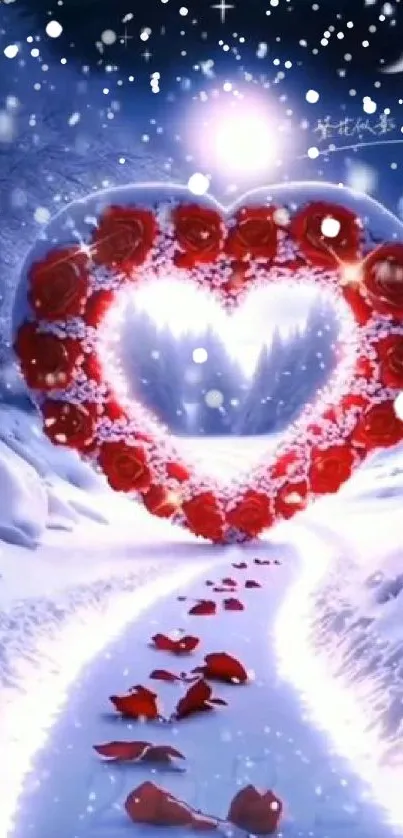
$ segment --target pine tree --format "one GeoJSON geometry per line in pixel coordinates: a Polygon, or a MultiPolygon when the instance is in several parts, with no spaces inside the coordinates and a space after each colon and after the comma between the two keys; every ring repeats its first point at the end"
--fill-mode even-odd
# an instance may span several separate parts
{"type": "Polygon", "coordinates": [[[199,434],[214,435],[224,435],[230,433],[239,409],[238,403],[244,378],[240,365],[231,358],[222,340],[210,326],[204,336],[198,338],[199,345],[206,349],[207,357],[205,363],[201,365],[200,379],[196,386],[199,398],[198,430],[199,434]],[[210,407],[206,399],[211,391],[218,391],[222,396],[222,404],[218,407],[210,407]]]}
{"type": "Polygon", "coordinates": [[[243,435],[258,435],[271,432],[276,423],[276,404],[275,395],[281,369],[281,361],[284,351],[283,342],[279,330],[275,329],[270,347],[264,345],[261,350],[251,384],[240,413],[239,419],[234,432],[243,435]]]}
{"type": "Polygon", "coordinates": [[[183,430],[184,410],[181,395],[182,375],[178,345],[169,329],[159,330],[151,318],[141,312],[135,312],[128,317],[123,330],[122,349],[122,360],[129,387],[130,395],[151,411],[160,421],[168,426],[171,431],[179,433],[183,430]]]}
{"type": "Polygon", "coordinates": [[[325,385],[334,364],[334,350],[332,346],[338,330],[333,310],[326,300],[317,300],[309,312],[305,327],[294,331],[286,338],[282,338],[277,329],[274,334],[271,346],[262,349],[252,383],[234,431],[241,435],[258,435],[279,432],[298,417],[306,404],[314,399],[318,389],[325,385]]]}

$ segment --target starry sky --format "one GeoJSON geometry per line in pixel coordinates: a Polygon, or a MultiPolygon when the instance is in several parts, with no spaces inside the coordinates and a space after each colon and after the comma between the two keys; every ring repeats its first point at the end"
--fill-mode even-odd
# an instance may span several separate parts
{"type": "Polygon", "coordinates": [[[112,119],[130,126],[134,137],[148,144],[147,153],[163,155],[189,175],[196,170],[212,176],[212,183],[221,196],[265,183],[302,179],[318,179],[344,183],[369,193],[398,213],[403,214],[403,84],[403,0],[316,0],[225,0],[226,9],[217,8],[221,0],[86,0],[10,0],[0,8],[3,49],[13,42],[14,19],[7,14],[18,12],[18,38],[22,33],[37,53],[31,67],[25,59],[18,65],[21,76],[29,69],[29,83],[41,75],[41,85],[51,85],[52,73],[60,89],[61,69],[66,68],[63,97],[74,99],[72,70],[86,79],[88,101],[100,101],[100,119],[106,119],[117,100],[112,119]],[[273,157],[248,173],[236,172],[236,161],[230,171],[209,153],[210,137],[218,119],[228,123],[230,146],[232,113],[248,113],[250,108],[270,123],[267,145],[274,145],[273,157]],[[402,58],[402,73],[382,72],[402,58]],[[60,25],[54,38],[46,28],[51,21],[60,25]],[[46,59],[48,73],[45,81],[42,66],[46,59]]]}
{"type": "MultiPolygon", "coordinates": [[[[198,172],[210,182],[210,192],[227,204],[251,188],[300,180],[329,181],[349,186],[374,197],[403,219],[403,0],[224,0],[140,0],[0,0],[0,224],[2,236],[0,267],[3,276],[18,278],[22,255],[55,211],[71,200],[103,187],[160,177],[185,183],[198,172]],[[386,72],[401,59],[401,72],[386,72]]],[[[281,311],[276,309],[273,322],[302,317],[301,300],[286,301],[281,311]]]]}

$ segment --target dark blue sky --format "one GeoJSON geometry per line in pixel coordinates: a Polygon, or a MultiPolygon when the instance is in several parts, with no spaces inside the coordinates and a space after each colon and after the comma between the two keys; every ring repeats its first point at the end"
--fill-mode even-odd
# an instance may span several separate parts
{"type": "MultiPolygon", "coordinates": [[[[18,60],[0,59],[2,95],[17,89],[27,112],[34,109],[43,94],[59,108],[81,113],[78,131],[86,124],[87,135],[100,122],[108,125],[111,109],[114,126],[132,134],[133,144],[143,142],[147,153],[173,162],[175,170],[187,174],[208,168],[193,137],[203,137],[203,124],[211,101],[224,113],[234,104],[232,94],[223,92],[223,84],[228,81],[246,96],[273,110],[277,122],[288,122],[288,135],[277,134],[277,143],[282,152],[282,163],[242,181],[242,187],[293,179],[319,179],[367,184],[373,178],[372,194],[396,211],[403,192],[402,163],[403,91],[402,74],[381,73],[382,67],[396,61],[403,52],[403,1],[355,0],[230,0],[224,23],[213,0],[113,0],[64,0],[63,5],[47,0],[18,0],[0,8],[3,47],[15,41],[21,44],[18,60]],[[48,38],[44,29],[50,19],[59,21],[64,30],[58,39],[48,38]],[[115,32],[116,43],[99,48],[104,30],[115,32]],[[363,111],[363,96],[375,100],[377,111],[370,115],[363,111]],[[321,94],[317,103],[309,104],[304,97],[311,87],[321,94]],[[322,141],[316,128],[326,118],[331,127],[322,141]],[[151,92],[150,74],[159,73],[159,94],[151,92]],[[321,153],[315,159],[306,158],[307,150],[315,145],[321,153]],[[33,59],[29,50],[36,47],[41,54],[33,59]],[[144,28],[149,31],[148,40],[142,40],[144,28]],[[35,38],[29,46],[25,43],[28,36],[35,38]],[[330,143],[337,147],[324,154],[330,143]],[[39,94],[33,90],[35,83],[41,87],[39,94]]],[[[224,191],[235,178],[215,172],[216,189],[224,191]]]]}

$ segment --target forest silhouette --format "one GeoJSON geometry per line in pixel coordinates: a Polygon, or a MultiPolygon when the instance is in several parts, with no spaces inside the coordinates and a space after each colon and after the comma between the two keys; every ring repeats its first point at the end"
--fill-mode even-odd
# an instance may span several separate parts
{"type": "Polygon", "coordinates": [[[177,336],[168,327],[158,328],[152,319],[143,312],[132,311],[126,319],[121,336],[121,359],[129,387],[130,396],[138,400],[175,434],[181,436],[220,436],[225,435],[252,436],[276,433],[295,420],[307,402],[312,401],[318,389],[324,386],[335,363],[335,342],[337,338],[337,323],[331,304],[319,298],[310,309],[303,327],[297,328],[285,335],[276,327],[269,343],[262,346],[253,375],[247,376],[240,363],[232,356],[218,333],[210,325],[196,333],[187,333],[177,336]],[[197,364],[193,361],[193,350],[202,346],[207,352],[206,362],[197,364]],[[222,402],[218,407],[210,407],[208,395],[212,391],[219,391],[222,402]]]}

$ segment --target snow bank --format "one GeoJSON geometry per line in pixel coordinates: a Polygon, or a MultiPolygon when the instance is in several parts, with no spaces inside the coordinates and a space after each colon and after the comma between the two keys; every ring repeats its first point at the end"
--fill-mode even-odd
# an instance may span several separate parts
{"type": "Polygon", "coordinates": [[[16,544],[29,547],[38,542],[45,530],[48,514],[48,501],[46,488],[32,467],[0,441],[0,539],[16,544]]]}
{"type": "Polygon", "coordinates": [[[75,452],[55,447],[44,437],[36,414],[2,404],[0,408],[0,541],[33,549],[43,541],[45,531],[51,529],[71,531],[83,518],[105,524],[109,521],[108,511],[110,495],[105,483],[87,464],[83,463],[75,452]]]}
{"type": "MultiPolygon", "coordinates": [[[[337,685],[348,690],[361,707],[368,731],[377,736],[379,757],[383,763],[403,766],[403,455],[403,445],[376,457],[363,467],[337,497],[325,499],[299,517],[299,521],[317,536],[325,552],[332,557],[328,572],[324,575],[310,598],[310,643],[337,685]]],[[[307,562],[312,556],[304,556],[307,562]]]]}

